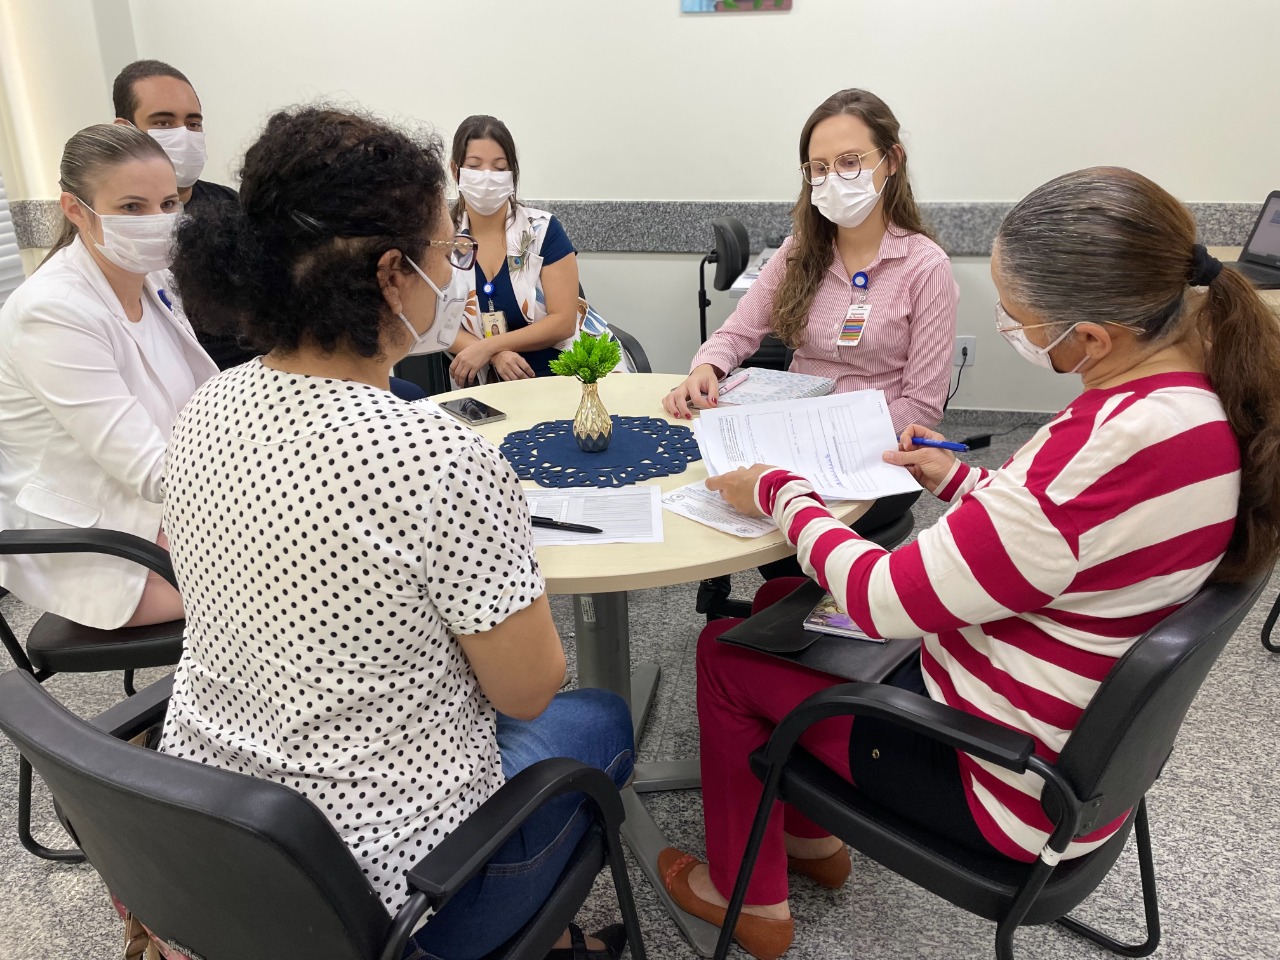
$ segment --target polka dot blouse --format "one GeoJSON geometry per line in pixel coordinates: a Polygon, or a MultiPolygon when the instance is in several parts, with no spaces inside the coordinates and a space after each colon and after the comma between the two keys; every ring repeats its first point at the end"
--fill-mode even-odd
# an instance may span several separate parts
{"type": "Polygon", "coordinates": [[[503,784],[493,713],[455,637],[484,632],[530,604],[546,590],[533,551],[527,508],[513,470],[493,446],[464,426],[367,385],[280,373],[256,360],[209,380],[182,411],[169,442],[164,522],[187,611],[187,637],[161,742],[163,752],[285,784],[303,794],[323,812],[353,851],[375,890],[393,911],[408,898],[402,875],[503,784]]]}

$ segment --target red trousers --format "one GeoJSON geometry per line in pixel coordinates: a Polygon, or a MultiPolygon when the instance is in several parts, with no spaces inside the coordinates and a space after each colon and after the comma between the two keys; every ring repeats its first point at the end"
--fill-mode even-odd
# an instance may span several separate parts
{"type": "MultiPolygon", "coordinates": [[[[724,897],[731,896],[763,787],[749,768],[748,755],[766,742],[779,721],[806,698],[824,689],[849,681],[716,640],[718,636],[741,620],[729,619],[710,622],[700,635],[697,656],[697,700],[701,745],[701,765],[705,836],[711,879],[724,897]]],[[[748,904],[774,904],[788,898],[787,863],[783,833],[810,838],[826,836],[828,832],[780,802],[774,806],[746,898],[748,904]]],[[[850,782],[849,751],[852,717],[825,720],[808,729],[799,742],[806,749],[850,782]]],[[[795,577],[765,582],[753,602],[754,613],[793,591],[802,581],[795,577]]]]}

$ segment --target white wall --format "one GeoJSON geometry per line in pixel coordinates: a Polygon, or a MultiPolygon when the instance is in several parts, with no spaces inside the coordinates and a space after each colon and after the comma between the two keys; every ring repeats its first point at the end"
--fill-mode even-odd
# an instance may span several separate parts
{"type": "MultiPolygon", "coordinates": [[[[823,97],[844,86],[863,86],[884,96],[903,123],[917,195],[928,201],[1013,200],[1057,173],[1095,163],[1130,164],[1186,200],[1258,202],[1278,181],[1280,95],[1274,77],[1280,6],[1278,0],[1221,0],[1209,8],[1194,0],[895,0],[797,0],[790,14],[680,15],[678,0],[383,0],[375,5],[333,0],[0,0],[0,13],[23,27],[22,75],[29,77],[30,123],[18,133],[45,180],[25,196],[54,196],[54,170],[64,139],[85,123],[110,117],[109,80],[134,55],[164,59],[188,73],[204,103],[211,156],[209,178],[230,182],[236,161],[273,108],[321,97],[359,103],[388,116],[432,123],[447,138],[464,115],[488,111],[508,121],[521,150],[523,195],[551,199],[790,199],[796,190],[796,139],[805,116],[823,97]],[[129,10],[131,33],[119,17],[129,10]]],[[[696,256],[590,254],[582,256],[583,283],[604,314],[641,335],[658,369],[683,369],[696,342],[696,256]]],[[[980,337],[978,357],[955,402],[959,405],[1051,409],[1070,396],[1069,386],[1037,373],[994,338],[985,260],[955,264],[962,291],[960,328],[980,337]]],[[[715,293],[712,316],[726,314],[727,300],[715,293]]],[[[10,74],[10,43],[0,43],[10,74]]]]}
{"type": "Polygon", "coordinates": [[[922,197],[933,200],[1013,200],[1056,173],[1099,162],[1132,164],[1188,201],[1260,200],[1274,186],[1280,149],[1274,50],[1280,31],[1280,4],[1272,0],[1220,0],[1209,8],[1197,0],[927,0],[797,0],[790,14],[680,15],[678,0],[434,0],[385,0],[375,5],[333,0],[130,0],[138,55],[170,60],[189,74],[206,105],[214,164],[224,172],[272,107],[320,96],[352,98],[378,111],[429,120],[448,134],[467,113],[490,112],[508,121],[524,156],[526,195],[555,199],[785,199],[795,193],[796,140],[805,115],[826,95],[845,86],[863,86],[884,96],[903,122],[922,197]]]}

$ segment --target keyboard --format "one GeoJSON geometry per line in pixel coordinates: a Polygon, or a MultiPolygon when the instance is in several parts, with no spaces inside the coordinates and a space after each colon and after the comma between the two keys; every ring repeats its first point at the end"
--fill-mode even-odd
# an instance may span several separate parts
{"type": "Polygon", "coordinates": [[[1249,262],[1238,261],[1225,263],[1225,265],[1241,273],[1259,289],[1280,289],[1280,269],[1267,267],[1249,262]]]}

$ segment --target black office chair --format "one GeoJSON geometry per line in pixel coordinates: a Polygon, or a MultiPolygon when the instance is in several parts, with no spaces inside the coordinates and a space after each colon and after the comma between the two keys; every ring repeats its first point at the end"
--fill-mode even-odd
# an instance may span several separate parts
{"type": "MultiPolygon", "coordinates": [[[[46,612],[28,633],[25,651],[5,619],[0,615],[0,639],[17,667],[41,682],[59,673],[83,673],[123,670],[125,695],[134,695],[134,671],[143,668],[176,665],[181,655],[185,623],[182,619],[154,625],[108,630],[91,628],[46,612]]],[[[11,555],[57,553],[98,553],[135,561],[177,585],[167,553],[154,543],[119,531],[91,529],[37,529],[0,531],[0,554],[11,555]]],[[[23,847],[42,859],[72,862],[84,860],[80,850],[53,849],[38,842],[31,831],[32,771],[25,759],[19,759],[18,834],[23,847]]]]}
{"type": "Polygon", "coordinates": [[[430,396],[447,392],[453,389],[449,376],[450,356],[444,352],[438,353],[405,357],[393,368],[394,375],[418,385],[430,396]]]}
{"type": "Polygon", "coordinates": [[[1271,636],[1278,619],[1280,619],[1280,595],[1278,595],[1265,620],[1261,635],[1261,641],[1265,649],[1273,653],[1280,653],[1280,644],[1272,641],[1271,636]]]}
{"type": "Polygon", "coordinates": [[[620,343],[630,369],[638,373],[652,373],[652,367],[645,351],[636,338],[615,324],[607,323],[608,329],[620,343]]]}
{"type": "Polygon", "coordinates": [[[1034,741],[1022,733],[897,688],[867,682],[835,686],[808,699],[783,719],[766,745],[751,754],[751,767],[765,786],[715,956],[724,959],[774,800],[782,799],[871,858],[960,907],[997,923],[995,947],[999,960],[1013,960],[1013,934],[1019,926],[1055,922],[1113,952],[1132,957],[1148,956],[1159,945],[1160,926],[1145,796],[1165,765],[1189,706],[1223,648],[1256,601],[1268,578],[1264,575],[1242,584],[1211,584],[1136,642],[1109,672],[1054,764],[1034,755],[1034,741]],[[1055,827],[1038,860],[1031,864],[971,852],[901,818],[863,796],[854,787],[795,744],[806,729],[823,718],[862,714],[897,723],[1016,773],[1033,772],[1045,782],[1042,806],[1055,827]],[[1067,915],[1105,879],[1135,826],[1147,931],[1144,943],[1123,944],[1067,915]],[[1129,812],[1122,829],[1094,852],[1057,863],[1068,843],[1129,812]]]}
{"type": "Polygon", "coordinates": [[[618,832],[625,815],[619,793],[605,772],[565,758],[541,761],[512,779],[427,855],[406,870],[409,900],[392,918],[346,846],[317,807],[284,785],[142,749],[122,741],[162,720],[172,680],[161,681],[88,723],[55,702],[28,673],[14,670],[0,676],[0,727],[50,786],[65,824],[109,889],[154,934],[205,960],[276,960],[300,956],[313,960],[400,960],[409,935],[426,909],[444,907],[534,810],[556,795],[581,791],[592,801],[597,821],[576,848],[550,899],[527,925],[485,960],[543,957],[580,908],[606,861],[610,867],[634,959],[645,955],[618,832]]]}
{"type": "Polygon", "coordinates": [[[707,264],[714,264],[716,268],[713,285],[716,290],[727,291],[745,269],[750,259],[750,250],[748,234],[743,224],[735,218],[725,216],[711,222],[715,246],[700,260],[698,301],[700,322],[700,341],[705,343],[707,339],[707,308],[711,302],[707,296],[705,272],[707,264]]]}

